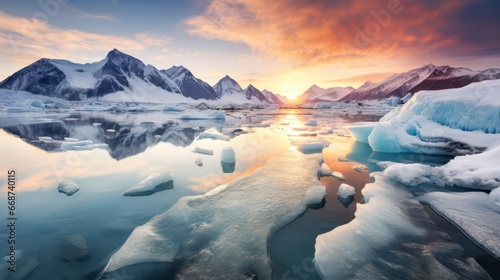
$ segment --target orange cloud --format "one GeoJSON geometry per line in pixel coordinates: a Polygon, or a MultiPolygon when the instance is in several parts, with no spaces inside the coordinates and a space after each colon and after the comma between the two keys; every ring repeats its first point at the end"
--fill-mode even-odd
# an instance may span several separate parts
{"type": "Polygon", "coordinates": [[[447,24],[448,15],[463,5],[467,1],[413,1],[409,0],[353,1],[336,1],[322,0],[316,1],[294,0],[290,1],[286,0],[267,1],[263,0],[211,0],[201,15],[189,18],[185,22],[188,32],[209,39],[219,39],[246,44],[254,50],[270,56],[281,61],[293,62],[297,65],[314,65],[322,63],[349,62],[369,59],[375,56],[380,59],[393,58],[397,56],[408,56],[428,52],[444,46],[449,46],[455,42],[449,39],[444,40],[436,30],[447,24]]]}
{"type": "Polygon", "coordinates": [[[58,28],[36,19],[27,19],[10,15],[0,11],[0,60],[4,62],[12,62],[18,65],[26,65],[42,57],[55,58],[76,58],[80,59],[86,55],[93,56],[98,52],[106,52],[114,48],[133,53],[144,50],[148,47],[153,46],[166,46],[173,40],[167,37],[148,33],[140,33],[131,38],[109,35],[96,34],[75,30],[58,28]]]}

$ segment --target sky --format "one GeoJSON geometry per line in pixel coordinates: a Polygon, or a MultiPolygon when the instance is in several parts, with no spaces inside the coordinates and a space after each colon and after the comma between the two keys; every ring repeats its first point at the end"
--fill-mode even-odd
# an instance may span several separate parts
{"type": "Polygon", "coordinates": [[[427,64],[458,66],[479,70],[493,67],[500,68],[500,1],[496,0],[303,0],[180,0],[176,1],[88,0],[48,0],[16,1],[0,0],[0,81],[40,58],[66,59],[79,63],[97,62],[103,59],[110,50],[116,48],[160,69],[167,69],[174,65],[182,65],[191,70],[194,75],[213,85],[227,73],[244,87],[249,84],[291,97],[297,96],[314,84],[322,87],[345,86],[358,87],[368,80],[377,82],[394,73],[402,72],[427,64]]]}

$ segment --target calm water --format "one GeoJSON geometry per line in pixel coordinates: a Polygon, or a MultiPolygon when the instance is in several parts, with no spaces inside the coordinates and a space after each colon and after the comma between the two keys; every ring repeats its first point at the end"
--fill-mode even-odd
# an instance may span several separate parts
{"type": "MultiPolygon", "coordinates": [[[[217,186],[254,171],[272,157],[285,149],[293,149],[293,143],[306,139],[322,138],[332,143],[323,153],[324,159],[331,169],[342,172],[348,179],[345,183],[353,185],[357,191],[353,201],[338,201],[336,194],[340,182],[332,177],[321,178],[321,183],[327,187],[327,196],[323,204],[310,208],[299,217],[276,233],[270,240],[269,253],[273,271],[273,279],[281,279],[286,275],[292,275],[294,266],[311,266],[316,236],[353,220],[356,204],[362,202],[361,190],[370,180],[367,170],[360,173],[353,170],[353,166],[366,164],[370,172],[378,170],[374,163],[378,160],[390,160],[404,162],[421,162],[439,165],[447,162],[450,158],[407,155],[388,155],[372,153],[368,145],[354,142],[342,127],[351,122],[379,120],[378,116],[331,111],[283,110],[279,111],[252,111],[230,112],[226,121],[179,121],[174,113],[110,114],[106,113],[36,114],[19,114],[0,117],[0,135],[1,173],[14,169],[17,173],[16,184],[17,247],[22,255],[38,254],[39,265],[25,279],[81,279],[97,268],[108,256],[122,245],[134,228],[168,209],[183,196],[201,194],[217,186]],[[155,172],[171,171],[174,175],[174,188],[143,197],[127,197],[120,195],[133,185],[155,172]],[[61,257],[61,241],[73,234],[79,234],[85,238],[90,248],[90,258],[80,262],[66,262],[61,257]],[[60,143],[66,137],[108,144],[107,146],[88,150],[63,150],[60,143]],[[223,168],[220,161],[220,150],[228,145],[235,149],[237,160],[234,172],[223,168]],[[59,179],[72,179],[81,189],[71,197],[56,191],[59,179]],[[209,129],[214,129],[228,136],[228,140],[197,139],[198,134],[209,129]],[[192,153],[194,147],[213,149],[214,156],[192,153]],[[318,120],[318,126],[305,126],[310,119],[318,120]],[[202,158],[203,166],[194,164],[197,158],[202,158]],[[340,156],[348,158],[350,162],[337,161],[340,156]]],[[[7,175],[0,177],[2,208],[5,207],[7,175]]],[[[6,255],[6,242],[1,238],[0,254],[6,255]]],[[[312,269],[306,279],[320,279],[312,269]]],[[[0,228],[0,235],[6,236],[5,228],[0,228]]],[[[5,221],[6,217],[3,210],[1,219],[5,221]]]]}

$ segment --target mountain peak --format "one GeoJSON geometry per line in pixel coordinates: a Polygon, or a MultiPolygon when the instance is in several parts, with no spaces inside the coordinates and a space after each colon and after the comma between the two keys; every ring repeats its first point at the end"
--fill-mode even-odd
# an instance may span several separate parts
{"type": "Polygon", "coordinates": [[[115,48],[109,52],[108,53],[106,57],[109,58],[121,56],[130,56],[122,52],[115,48]]]}

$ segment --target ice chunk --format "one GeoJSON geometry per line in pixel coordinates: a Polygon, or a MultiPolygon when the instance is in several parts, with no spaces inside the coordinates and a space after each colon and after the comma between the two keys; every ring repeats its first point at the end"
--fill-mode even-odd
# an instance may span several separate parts
{"type": "Polygon", "coordinates": [[[95,127],[100,126],[103,124],[101,123],[96,122],[92,124],[94,125],[92,126],[97,126],[95,127]]]}
{"type": "Polygon", "coordinates": [[[351,196],[355,195],[355,189],[353,186],[343,183],[339,186],[339,187],[337,195],[341,198],[343,199],[347,199],[350,195],[351,196]]]}
{"type": "Polygon", "coordinates": [[[333,171],[331,176],[332,176],[336,179],[340,181],[344,181],[347,180],[345,176],[341,173],[336,171],[333,171]]]}
{"type": "Polygon", "coordinates": [[[106,131],[111,133],[115,133],[117,131],[114,129],[106,129],[106,131]]]}
{"type": "Polygon", "coordinates": [[[61,181],[60,181],[58,186],[57,189],[58,191],[67,195],[68,196],[70,196],[77,192],[79,189],[78,185],[73,181],[69,180],[63,180],[61,181]]]}
{"type": "Polygon", "coordinates": [[[226,140],[226,141],[230,138],[227,136],[222,134],[214,128],[212,128],[202,132],[198,135],[198,139],[205,139],[222,140],[226,140]]]}
{"type": "Polygon", "coordinates": [[[402,103],[407,103],[413,96],[413,95],[411,92],[407,94],[401,99],[402,103]]]}
{"type": "Polygon", "coordinates": [[[441,215],[457,226],[470,238],[478,245],[500,260],[500,207],[489,199],[488,194],[481,192],[450,193],[436,192],[431,192],[418,197],[421,202],[429,204],[441,215]]]}
{"type": "Polygon", "coordinates": [[[305,195],[311,187],[319,184],[317,177],[319,165],[317,155],[305,155],[296,151],[288,150],[269,159],[266,164],[249,175],[240,177],[226,185],[217,188],[203,195],[182,198],[167,211],[154,217],[144,225],[136,228],[123,245],[111,258],[104,272],[105,276],[121,269],[129,275],[139,277],[150,271],[133,269],[139,264],[143,265],[163,262],[162,267],[168,267],[168,264],[176,263],[175,279],[247,279],[250,272],[257,279],[271,279],[271,268],[268,258],[268,240],[272,234],[301,214],[307,208],[305,195]],[[234,248],[246,248],[242,250],[234,248]]]}
{"type": "Polygon", "coordinates": [[[32,107],[44,109],[45,107],[44,103],[42,101],[38,100],[33,100],[32,102],[31,100],[30,106],[32,107]]]}
{"type": "Polygon", "coordinates": [[[401,99],[401,98],[394,96],[392,97],[391,97],[387,100],[386,104],[390,106],[395,106],[403,103],[401,99]]]}
{"type": "Polygon", "coordinates": [[[499,146],[480,154],[460,156],[456,157],[448,163],[442,166],[437,167],[433,167],[421,164],[390,164],[384,171],[384,175],[391,179],[413,186],[432,183],[441,186],[448,185],[471,189],[491,190],[500,186],[500,172],[498,172],[498,159],[500,156],[500,146],[499,146]]]}
{"type": "Polygon", "coordinates": [[[125,196],[143,196],[150,195],[154,193],[168,189],[173,189],[173,178],[171,172],[164,172],[162,173],[155,173],[149,176],[129,189],[122,194],[125,196]]]}
{"type": "Polygon", "coordinates": [[[318,204],[322,201],[326,194],[326,187],[323,185],[319,184],[309,188],[306,192],[304,199],[305,204],[307,205],[318,204]]]}
{"type": "Polygon", "coordinates": [[[309,120],[306,124],[306,125],[311,126],[317,126],[317,121],[315,120],[309,120]]]}
{"type": "Polygon", "coordinates": [[[349,223],[338,227],[329,232],[320,235],[316,238],[315,251],[315,266],[322,279],[455,279],[460,278],[477,279],[488,278],[488,276],[477,263],[466,255],[461,247],[450,242],[430,221],[419,202],[405,189],[393,185],[379,173],[374,173],[375,182],[366,185],[362,192],[364,196],[365,204],[358,204],[355,214],[355,219],[349,223]],[[401,265],[410,263],[412,265],[401,265]]]}
{"type": "Polygon", "coordinates": [[[321,162],[321,166],[319,171],[319,175],[322,176],[331,176],[332,174],[332,172],[329,167],[324,161],[322,164],[321,162]]]}
{"type": "Polygon", "coordinates": [[[490,192],[489,197],[490,201],[491,201],[500,207],[500,187],[497,187],[490,192]]]}
{"type": "Polygon", "coordinates": [[[313,140],[309,140],[303,142],[299,144],[299,150],[303,152],[304,153],[321,153],[323,149],[329,146],[329,142],[322,140],[317,140],[311,141],[313,140]]]}
{"type": "Polygon", "coordinates": [[[61,249],[60,254],[61,258],[69,262],[75,262],[82,261],[90,257],[90,249],[85,238],[79,234],[75,234],[68,237],[61,242],[61,249]]]}
{"type": "Polygon", "coordinates": [[[235,163],[236,161],[235,152],[233,148],[231,147],[223,147],[221,153],[221,162],[230,163],[235,163]]]}
{"type": "Polygon", "coordinates": [[[367,167],[363,165],[364,166],[354,166],[353,168],[356,172],[361,173],[364,171],[362,170],[367,170],[367,167]]]}
{"type": "Polygon", "coordinates": [[[209,149],[202,148],[198,147],[197,147],[191,152],[207,155],[213,155],[213,150],[209,149]]]}
{"type": "Polygon", "coordinates": [[[354,123],[345,127],[349,132],[354,139],[358,142],[364,143],[368,143],[368,136],[370,135],[374,128],[378,123],[379,122],[362,122],[360,123],[354,123]]]}
{"type": "Polygon", "coordinates": [[[164,108],[163,107],[163,111],[168,112],[179,112],[184,111],[183,109],[172,106],[168,106],[164,108]]]}
{"type": "Polygon", "coordinates": [[[497,94],[500,90],[500,80],[474,83],[462,88],[436,91],[420,91],[401,108],[395,109],[381,119],[368,138],[370,145],[375,152],[402,153],[412,152],[417,153],[456,155],[474,153],[496,146],[500,143],[500,123],[499,118],[500,102],[497,94]]]}
{"type": "Polygon", "coordinates": [[[340,162],[350,162],[350,160],[344,157],[338,157],[337,161],[338,160],[340,162]]]}
{"type": "Polygon", "coordinates": [[[203,167],[203,163],[202,158],[199,158],[195,159],[195,164],[201,167],[202,165],[203,167]]]}
{"type": "Polygon", "coordinates": [[[200,110],[202,111],[197,110],[193,110],[184,112],[179,118],[183,120],[201,120],[205,119],[220,120],[225,120],[225,115],[223,111],[221,111],[208,109],[206,110],[200,110]]]}

